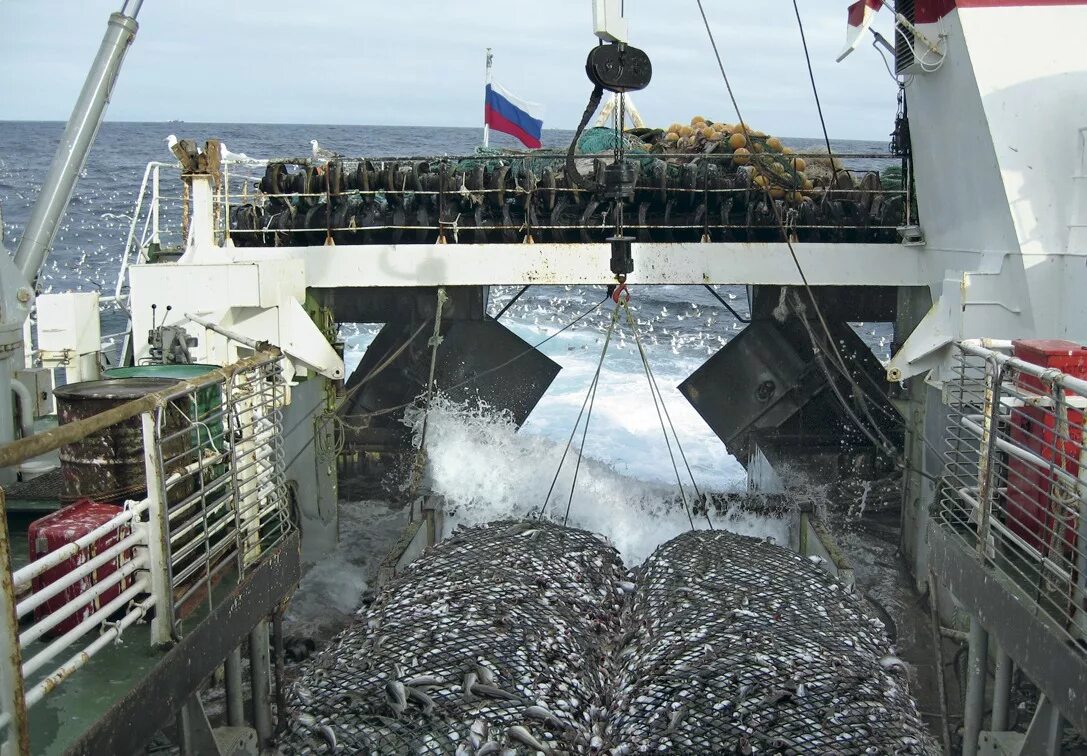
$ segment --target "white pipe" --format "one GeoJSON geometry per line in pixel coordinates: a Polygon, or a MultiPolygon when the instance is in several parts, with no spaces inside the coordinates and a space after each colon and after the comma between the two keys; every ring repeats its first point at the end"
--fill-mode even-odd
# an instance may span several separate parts
{"type": "MultiPolygon", "coordinates": [[[[1001,364],[1012,367],[1021,372],[1049,382],[1058,384],[1082,396],[1087,396],[1087,381],[1073,377],[1053,368],[1047,368],[1013,357],[1001,353],[969,341],[961,341],[958,346],[966,353],[986,359],[991,359],[1001,364]]],[[[1011,342],[995,342],[991,340],[972,340],[986,342],[990,344],[1002,344],[1011,342]]]]}
{"type": "Polygon", "coordinates": [[[96,639],[79,653],[72,656],[51,674],[28,691],[25,696],[26,706],[31,706],[39,702],[62,682],[83,666],[100,651],[120,636],[130,626],[144,617],[153,605],[153,598],[149,598],[136,605],[137,609],[128,614],[96,639]]]}
{"type": "Polygon", "coordinates": [[[18,398],[20,402],[20,417],[22,434],[24,438],[28,438],[34,434],[33,427],[34,411],[36,404],[32,395],[25,385],[17,379],[12,378],[11,383],[11,388],[18,398]]]}
{"type": "MultiPolygon", "coordinates": [[[[1005,439],[998,437],[995,440],[999,449],[1023,461],[1033,465],[1046,472],[1052,472],[1074,488],[1078,488],[1078,479],[1061,466],[1056,465],[1029,451],[1015,445],[1005,439]]],[[[981,438],[984,429],[975,421],[982,416],[973,416],[962,416],[960,425],[981,438]]],[[[1080,501],[1087,501],[1087,492],[1080,491],[1080,501]]]]}
{"type": "Polygon", "coordinates": [[[124,253],[115,288],[114,299],[120,299],[123,286],[123,281],[129,265],[129,259],[140,209],[147,186],[148,179],[154,163],[148,163],[145,170],[137,197],[137,205],[134,210],[125,244],[123,248],[124,253]]]}
{"type": "Polygon", "coordinates": [[[144,500],[134,505],[120,514],[74,541],[21,568],[13,574],[13,581],[16,592],[30,584],[33,579],[40,576],[49,570],[76,556],[82,551],[100,539],[116,530],[139,514],[146,510],[148,503],[144,500]]]}
{"type": "MultiPolygon", "coordinates": [[[[148,509],[148,500],[145,499],[137,503],[129,502],[125,511],[71,543],[25,566],[13,574],[13,581],[16,592],[27,585],[36,577],[74,557],[81,551],[134,518],[135,515],[140,514],[148,509]]],[[[173,473],[164,483],[167,490],[193,471],[200,469],[201,462],[197,461],[173,473]]]]}
{"type": "Polygon", "coordinates": [[[43,650],[23,664],[23,674],[25,679],[41,668],[61,651],[69,646],[93,628],[101,625],[103,621],[141,593],[147,593],[149,582],[146,576],[140,576],[132,586],[106,605],[84,619],[74,628],[55,640],[43,650]]]}
{"type": "Polygon", "coordinates": [[[89,588],[70,600],[61,607],[27,629],[19,638],[20,646],[24,649],[77,612],[86,608],[89,603],[98,598],[136,571],[145,567],[148,561],[145,554],[140,554],[101,580],[92,584],[89,588]]]}
{"type": "Polygon", "coordinates": [[[118,556],[126,550],[141,545],[144,539],[143,533],[137,532],[130,535],[67,574],[61,580],[56,580],[18,604],[16,608],[17,615],[20,619],[79,580],[118,556]]]}
{"type": "Polygon", "coordinates": [[[207,319],[191,313],[185,313],[184,317],[189,320],[227,338],[237,342],[252,349],[260,349],[261,345],[258,341],[232,331],[221,326],[207,319]]]}

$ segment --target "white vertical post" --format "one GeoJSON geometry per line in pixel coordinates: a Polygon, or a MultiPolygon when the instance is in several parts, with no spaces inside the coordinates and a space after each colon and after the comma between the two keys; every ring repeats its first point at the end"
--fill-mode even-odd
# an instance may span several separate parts
{"type": "MultiPolygon", "coordinates": [[[[487,47],[486,52],[485,79],[485,90],[492,82],[492,73],[493,57],[492,48],[487,47]]],[[[489,126],[486,120],[486,101],[485,104],[485,116],[483,130],[482,147],[489,147],[489,126]]]]}
{"type": "Polygon", "coordinates": [[[189,235],[189,242],[194,246],[213,246],[215,237],[215,226],[214,197],[212,185],[212,177],[208,175],[193,175],[191,179],[192,193],[192,208],[189,235]]]}
{"type": "Polygon", "coordinates": [[[151,641],[153,645],[163,645],[171,642],[173,633],[173,607],[170,576],[168,516],[165,487],[160,467],[154,413],[146,412],[141,415],[148,508],[147,536],[151,593],[154,599],[155,614],[151,624],[151,641]]]}
{"type": "Polygon", "coordinates": [[[153,169],[152,178],[152,196],[151,209],[152,231],[151,243],[160,244],[159,226],[160,184],[160,166],[155,165],[153,169]]]}
{"type": "Polygon", "coordinates": [[[18,634],[18,625],[7,523],[3,489],[0,489],[0,715],[7,723],[3,726],[6,730],[0,742],[0,756],[23,756],[29,753],[29,735],[24,693],[24,681],[22,673],[22,660],[18,634]]]}

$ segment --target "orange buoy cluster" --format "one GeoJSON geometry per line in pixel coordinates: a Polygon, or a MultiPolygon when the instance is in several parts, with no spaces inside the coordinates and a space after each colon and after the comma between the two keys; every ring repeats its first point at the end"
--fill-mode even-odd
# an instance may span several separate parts
{"type": "Polygon", "coordinates": [[[773,198],[799,204],[814,189],[813,182],[805,175],[806,161],[797,155],[778,138],[741,123],[714,122],[697,115],[687,124],[674,123],[664,130],[657,131],[654,143],[654,152],[678,154],[704,153],[732,156],[732,164],[738,168],[750,172],[753,184],[767,190],[773,198]]]}

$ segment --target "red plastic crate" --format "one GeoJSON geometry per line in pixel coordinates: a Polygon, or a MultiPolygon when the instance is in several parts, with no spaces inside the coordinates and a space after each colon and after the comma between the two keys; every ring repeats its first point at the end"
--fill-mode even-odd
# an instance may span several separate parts
{"type": "MultiPolygon", "coordinates": [[[[74,503],[31,523],[28,533],[31,560],[36,560],[73,542],[120,514],[122,510],[120,506],[95,502],[85,499],[74,503]]],[[[103,580],[131,558],[130,549],[102,565],[83,578],[36,609],[35,618],[40,621],[78,597],[95,583],[103,580]]],[[[59,565],[34,578],[32,586],[35,592],[40,591],[127,536],[127,527],[104,536],[59,565]]],[[[109,603],[132,584],[132,576],[123,579],[100,596],[89,601],[50,631],[51,636],[62,635],[101,607],[109,603]]]]}
{"type": "MultiPolygon", "coordinates": [[[[1052,497],[1055,481],[1054,473],[1009,456],[1008,467],[1007,524],[1011,530],[1040,552],[1047,553],[1063,548],[1069,551],[1074,548],[1077,522],[1071,515],[1061,524],[1056,514],[1057,506],[1052,497]],[[1057,535],[1063,524],[1063,544],[1059,544],[1057,535]]],[[[1053,409],[1022,407],[1012,411],[1009,431],[1012,442],[1063,468],[1073,476],[1078,476],[1082,436],[1083,413],[1072,409],[1068,410],[1068,440],[1058,436],[1053,409]]],[[[1013,347],[1016,358],[1047,368],[1053,368],[1077,378],[1087,379],[1087,348],[1073,342],[1055,339],[1014,340],[1013,347]]],[[[1034,376],[1019,374],[1016,382],[1020,389],[1046,396],[1050,391],[1034,376]]]]}

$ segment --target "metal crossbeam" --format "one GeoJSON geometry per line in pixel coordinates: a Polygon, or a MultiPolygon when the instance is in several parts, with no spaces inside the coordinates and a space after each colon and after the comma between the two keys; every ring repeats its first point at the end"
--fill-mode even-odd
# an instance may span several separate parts
{"type": "MultiPolygon", "coordinates": [[[[201,249],[193,261],[205,264],[266,261],[271,258],[304,260],[307,288],[359,288],[545,284],[568,285],[605,285],[615,282],[609,266],[611,248],[606,244],[581,244],[458,244],[336,245],[277,248],[237,248],[227,251],[219,247],[201,249]]],[[[633,246],[634,270],[627,279],[630,284],[758,284],[800,286],[803,282],[786,243],[638,243],[633,246]]],[[[924,286],[942,275],[943,268],[925,248],[895,244],[845,244],[797,243],[792,245],[811,286],[836,285],[846,281],[859,286],[924,286]]]]}

